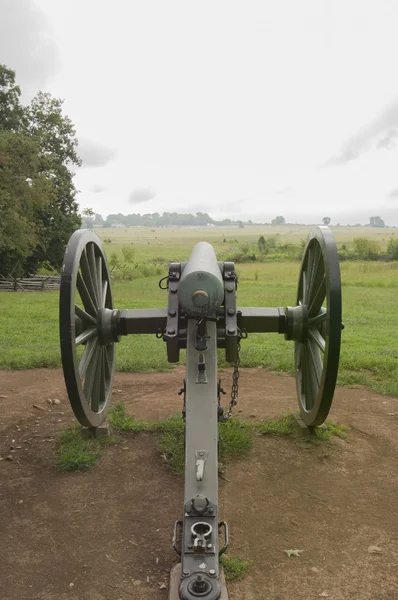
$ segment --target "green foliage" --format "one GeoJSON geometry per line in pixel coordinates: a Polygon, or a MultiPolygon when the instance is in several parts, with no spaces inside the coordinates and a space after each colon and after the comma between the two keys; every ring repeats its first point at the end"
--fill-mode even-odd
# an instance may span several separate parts
{"type": "Polygon", "coordinates": [[[138,432],[147,431],[149,427],[149,424],[143,421],[138,420],[126,415],[125,406],[120,403],[115,405],[109,410],[108,417],[109,422],[112,428],[119,433],[134,432],[138,432]]]}
{"type": "Polygon", "coordinates": [[[379,216],[374,216],[369,218],[369,225],[372,227],[385,227],[385,223],[383,219],[379,216]]]}
{"type": "MultiPolygon", "coordinates": [[[[13,268],[18,260],[23,261],[33,253],[40,242],[40,230],[35,224],[37,220],[37,215],[49,201],[51,196],[51,184],[40,171],[39,162],[39,147],[36,140],[30,138],[26,134],[0,130],[0,163],[1,167],[0,192],[0,272],[7,275],[13,268]]],[[[13,272],[18,275],[18,268],[13,272]]]]}
{"type": "Polygon", "coordinates": [[[258,432],[262,435],[281,436],[286,436],[295,435],[297,432],[297,424],[292,414],[286,414],[277,419],[270,420],[262,423],[257,427],[258,432]]]}
{"type": "Polygon", "coordinates": [[[62,431],[58,437],[55,457],[55,461],[57,469],[63,472],[86,471],[92,468],[97,462],[101,454],[100,443],[96,440],[85,440],[81,434],[81,428],[78,426],[73,426],[62,431]]]}
{"type": "Polygon", "coordinates": [[[398,260],[398,239],[394,239],[392,236],[389,241],[387,249],[387,253],[390,259],[393,260],[398,260]]]}
{"type": "Polygon", "coordinates": [[[223,555],[221,558],[221,564],[223,567],[225,576],[228,581],[238,580],[242,580],[245,576],[249,568],[253,563],[250,561],[244,561],[237,557],[227,556],[229,555],[223,555]]]}
{"type": "Polygon", "coordinates": [[[220,461],[224,462],[229,456],[235,456],[242,455],[248,452],[252,446],[253,442],[252,436],[253,434],[253,428],[249,424],[234,418],[219,424],[219,455],[220,461]]]}
{"type": "Polygon", "coordinates": [[[268,248],[266,242],[266,241],[263,235],[261,235],[258,240],[257,245],[260,252],[260,253],[264,254],[268,252],[268,248]]]}
{"type": "MultiPolygon", "coordinates": [[[[279,419],[273,419],[257,425],[256,429],[261,435],[282,436],[280,437],[296,436],[298,432],[298,425],[293,415],[290,413],[281,416],[279,419]]],[[[327,421],[325,424],[326,428],[314,428],[312,441],[317,441],[322,442],[331,440],[331,436],[344,437],[348,430],[345,426],[327,421]]]]}
{"type": "Polygon", "coordinates": [[[24,111],[23,107],[20,103],[20,99],[21,91],[19,86],[15,82],[15,72],[8,68],[4,65],[0,64],[0,132],[5,131],[20,132],[24,125],[24,111]]]}
{"type": "Polygon", "coordinates": [[[182,475],[184,471],[185,458],[184,455],[185,450],[184,429],[184,422],[181,416],[176,416],[152,425],[152,430],[160,432],[160,436],[157,443],[157,448],[167,465],[171,467],[176,473],[182,475]]]}
{"type": "Polygon", "coordinates": [[[379,243],[375,240],[370,239],[362,237],[353,239],[354,250],[358,257],[364,260],[370,260],[374,259],[379,255],[380,251],[380,247],[379,243]]]}
{"type": "Polygon", "coordinates": [[[125,246],[122,247],[122,252],[125,262],[130,263],[133,261],[135,253],[133,248],[130,246],[125,245],[125,246]]]}
{"type": "Polygon", "coordinates": [[[7,274],[18,261],[18,273],[36,271],[42,261],[48,261],[55,269],[60,268],[65,247],[72,232],[81,225],[75,198],[77,192],[73,184],[74,173],[70,170],[70,165],[79,165],[80,161],[76,152],[77,142],[73,125],[69,118],[62,113],[62,100],[52,98],[49,94],[39,92],[28,107],[19,104],[20,89],[15,84],[15,72],[0,64],[0,163],[7,169],[0,186],[0,207],[2,226],[0,265],[1,273],[7,274]],[[15,237],[10,235],[15,229],[15,237]]]}
{"type": "Polygon", "coordinates": [[[278,216],[272,220],[271,223],[272,226],[282,225],[285,224],[285,218],[282,216],[278,216]]]}

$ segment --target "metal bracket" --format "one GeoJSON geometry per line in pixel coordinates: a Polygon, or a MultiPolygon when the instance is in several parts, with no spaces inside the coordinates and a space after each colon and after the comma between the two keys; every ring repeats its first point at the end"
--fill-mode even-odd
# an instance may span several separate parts
{"type": "Polygon", "coordinates": [[[169,268],[168,310],[167,315],[166,329],[163,338],[167,345],[167,354],[168,362],[174,363],[179,361],[180,350],[178,340],[179,307],[178,296],[178,286],[180,278],[181,268],[180,263],[170,263],[169,268]]]}
{"type": "Polygon", "coordinates": [[[207,384],[207,378],[206,369],[205,358],[203,353],[200,353],[198,357],[198,371],[196,381],[197,384],[207,384]]]}
{"type": "Polygon", "coordinates": [[[234,263],[230,262],[225,262],[223,275],[224,281],[224,303],[225,325],[225,353],[226,361],[232,363],[236,362],[238,350],[238,328],[237,321],[236,298],[237,280],[234,263]]]}
{"type": "Polygon", "coordinates": [[[208,451],[204,450],[198,450],[195,452],[196,462],[196,479],[197,481],[201,481],[203,480],[204,476],[205,465],[208,457],[208,451]]]}

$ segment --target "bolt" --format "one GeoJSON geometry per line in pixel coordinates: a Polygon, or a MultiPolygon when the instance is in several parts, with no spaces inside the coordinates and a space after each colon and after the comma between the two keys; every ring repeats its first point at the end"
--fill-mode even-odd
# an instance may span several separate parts
{"type": "Polygon", "coordinates": [[[170,310],[169,312],[169,316],[171,317],[175,317],[176,315],[176,310],[170,310]]]}
{"type": "Polygon", "coordinates": [[[210,569],[209,572],[210,575],[213,576],[217,573],[216,572],[215,569],[210,569]]]}
{"type": "Polygon", "coordinates": [[[211,549],[212,548],[212,544],[210,543],[208,543],[207,546],[208,549],[211,549]]]}
{"type": "Polygon", "coordinates": [[[234,309],[231,308],[227,310],[228,314],[228,315],[232,316],[232,315],[236,314],[235,313],[234,309]]]}
{"type": "Polygon", "coordinates": [[[177,292],[177,288],[170,288],[170,292],[174,294],[177,292]]]}
{"type": "Polygon", "coordinates": [[[187,576],[191,573],[190,572],[188,569],[184,569],[183,571],[183,575],[186,576],[187,576]]]}
{"type": "Polygon", "coordinates": [[[233,335],[235,334],[235,329],[233,328],[228,328],[228,334],[233,335]]]}
{"type": "Polygon", "coordinates": [[[233,286],[230,285],[226,287],[227,291],[228,292],[232,292],[233,290],[233,286]]]}
{"type": "Polygon", "coordinates": [[[203,456],[204,454],[204,452],[203,451],[199,451],[198,454],[199,456],[203,456]]]}
{"type": "Polygon", "coordinates": [[[175,329],[169,329],[167,332],[168,335],[174,335],[175,333],[175,329]]]}
{"type": "Polygon", "coordinates": [[[215,510],[211,507],[209,507],[208,510],[209,513],[213,513],[214,511],[215,510]]]}

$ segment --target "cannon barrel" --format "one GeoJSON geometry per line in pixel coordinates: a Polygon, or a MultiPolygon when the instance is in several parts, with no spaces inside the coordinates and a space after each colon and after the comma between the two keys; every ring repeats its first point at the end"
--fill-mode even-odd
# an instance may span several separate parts
{"type": "Polygon", "coordinates": [[[220,269],[213,247],[207,242],[201,242],[196,244],[192,252],[188,261],[183,268],[178,290],[179,302],[181,306],[187,313],[197,317],[210,316],[222,305],[224,297],[224,288],[222,275],[220,269]]]}

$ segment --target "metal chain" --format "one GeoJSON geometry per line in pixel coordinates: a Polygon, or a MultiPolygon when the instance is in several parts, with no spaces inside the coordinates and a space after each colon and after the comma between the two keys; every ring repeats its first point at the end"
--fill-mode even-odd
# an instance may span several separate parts
{"type": "Polygon", "coordinates": [[[237,346],[237,357],[235,362],[234,367],[232,378],[231,398],[228,411],[225,419],[228,420],[232,418],[232,412],[238,401],[239,378],[240,374],[239,375],[240,355],[241,345],[240,341],[241,337],[239,335],[237,346]]]}

